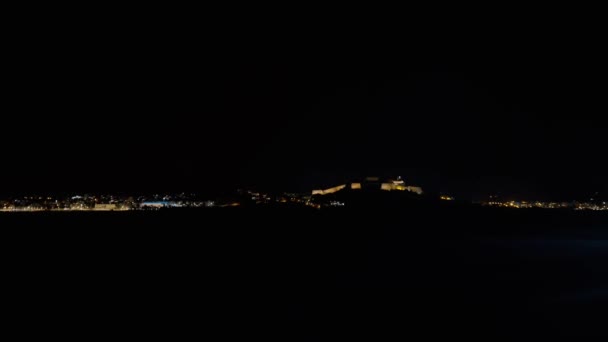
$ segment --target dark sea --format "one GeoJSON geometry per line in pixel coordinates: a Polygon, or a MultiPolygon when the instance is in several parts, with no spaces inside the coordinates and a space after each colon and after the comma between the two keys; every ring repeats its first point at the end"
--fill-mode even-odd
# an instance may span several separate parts
{"type": "Polygon", "coordinates": [[[3,306],[9,318],[5,323],[25,338],[39,337],[68,339],[111,338],[204,339],[223,340],[263,338],[312,341],[361,339],[383,341],[464,339],[470,341],[606,340],[608,329],[608,214],[600,212],[529,210],[505,210],[471,207],[439,207],[414,206],[410,208],[316,210],[300,208],[267,207],[92,213],[4,213],[0,215],[3,255],[3,306]]]}

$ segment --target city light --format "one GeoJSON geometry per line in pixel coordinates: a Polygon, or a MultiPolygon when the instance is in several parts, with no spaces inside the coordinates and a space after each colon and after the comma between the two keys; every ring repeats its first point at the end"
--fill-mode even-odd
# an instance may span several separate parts
{"type": "MultiPolygon", "coordinates": [[[[4,199],[0,199],[0,212],[88,211],[101,212],[136,211],[149,211],[182,208],[221,208],[258,205],[281,206],[299,206],[319,209],[333,207],[348,207],[353,205],[349,196],[368,192],[376,194],[383,193],[389,197],[389,193],[401,194],[410,199],[438,199],[442,201],[456,201],[453,196],[444,194],[438,195],[423,195],[421,187],[406,185],[401,178],[383,182],[377,177],[369,177],[360,182],[343,184],[326,189],[303,192],[266,193],[258,190],[239,189],[234,195],[218,198],[203,198],[193,193],[141,195],[143,196],[108,194],[73,194],[60,197],[32,195],[4,199]],[[342,192],[347,196],[339,196],[342,192]]],[[[473,205],[513,209],[550,209],[573,210],[608,210],[608,202],[597,200],[597,196],[593,196],[593,201],[578,201],[558,202],[554,201],[502,200],[496,195],[491,195],[488,200],[479,202],[469,202],[473,205]]],[[[465,203],[461,198],[458,203],[465,203]]]]}

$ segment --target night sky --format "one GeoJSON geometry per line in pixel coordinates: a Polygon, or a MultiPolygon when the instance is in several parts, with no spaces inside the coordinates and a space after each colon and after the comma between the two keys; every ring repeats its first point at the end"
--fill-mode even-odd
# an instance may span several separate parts
{"type": "Polygon", "coordinates": [[[243,28],[158,29],[149,27],[75,29],[69,26],[55,30],[35,30],[20,37],[4,66],[9,86],[2,107],[2,163],[0,169],[0,193],[95,191],[149,192],[192,191],[209,194],[244,186],[265,190],[305,191],[366,175],[401,176],[409,183],[467,198],[499,192],[506,197],[577,199],[608,190],[608,171],[604,161],[606,142],[605,66],[598,44],[559,35],[492,36],[464,42],[457,37],[434,38],[403,34],[363,34],[344,29],[337,32],[268,34],[243,28]]]}

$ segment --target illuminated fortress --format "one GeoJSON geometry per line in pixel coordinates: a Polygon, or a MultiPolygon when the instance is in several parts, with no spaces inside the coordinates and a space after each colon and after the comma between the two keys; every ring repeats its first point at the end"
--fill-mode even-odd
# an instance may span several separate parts
{"type": "Polygon", "coordinates": [[[395,191],[408,191],[420,194],[423,192],[421,187],[408,185],[399,177],[395,180],[389,179],[382,182],[379,177],[367,177],[362,181],[343,184],[326,189],[313,190],[311,195],[324,195],[334,193],[343,189],[362,190],[372,190],[395,191]]]}

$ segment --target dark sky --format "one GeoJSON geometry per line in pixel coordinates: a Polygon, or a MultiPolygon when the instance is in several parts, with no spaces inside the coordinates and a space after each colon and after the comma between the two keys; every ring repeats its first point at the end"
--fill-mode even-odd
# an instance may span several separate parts
{"type": "Polygon", "coordinates": [[[0,193],[51,191],[173,191],[190,190],[206,193],[243,186],[279,190],[307,190],[364,175],[398,175],[431,191],[443,191],[467,197],[492,193],[533,198],[579,198],[608,189],[608,170],[603,161],[606,147],[605,60],[596,41],[551,32],[487,35],[464,40],[458,34],[433,36],[411,31],[371,32],[349,29],[313,32],[304,29],[294,33],[275,28],[267,32],[244,26],[204,26],[130,25],[115,27],[106,22],[102,25],[55,25],[18,33],[8,61],[3,62],[8,87],[2,106],[2,163],[0,169],[0,193]]]}

